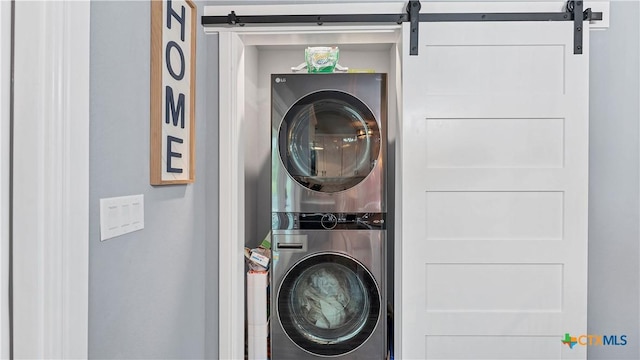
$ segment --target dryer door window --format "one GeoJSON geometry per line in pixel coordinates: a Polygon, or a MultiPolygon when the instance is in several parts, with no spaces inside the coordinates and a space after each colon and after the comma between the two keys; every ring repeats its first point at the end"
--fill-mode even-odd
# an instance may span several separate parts
{"type": "Polygon", "coordinates": [[[356,349],[366,342],[373,332],[380,318],[380,293],[374,278],[365,267],[353,259],[340,254],[325,253],[306,258],[293,266],[285,276],[279,290],[277,304],[279,320],[290,339],[303,350],[316,355],[329,356],[343,355],[356,349]]]}
{"type": "Polygon", "coordinates": [[[359,99],[345,92],[331,90],[315,92],[302,98],[289,109],[282,122],[279,135],[279,150],[282,161],[289,174],[300,184],[314,191],[333,193],[349,189],[364,180],[376,165],[380,151],[381,141],[380,129],[371,110],[359,99]]]}

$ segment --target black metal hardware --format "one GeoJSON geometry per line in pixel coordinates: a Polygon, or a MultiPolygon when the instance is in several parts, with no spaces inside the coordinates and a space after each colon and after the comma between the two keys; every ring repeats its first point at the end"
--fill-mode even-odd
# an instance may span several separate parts
{"type": "MultiPolygon", "coordinates": [[[[539,13],[440,13],[420,14],[420,22],[489,22],[506,21],[510,22],[531,21],[537,22],[554,21],[574,21],[574,14],[570,12],[566,13],[561,12],[557,13],[545,13],[541,12],[539,13]]],[[[589,8],[583,15],[584,20],[594,20],[592,21],[602,20],[602,12],[593,12],[589,8]]]]}
{"type": "Polygon", "coordinates": [[[594,12],[589,8],[583,11],[583,0],[571,0],[567,2],[566,12],[538,13],[419,13],[422,4],[417,0],[410,0],[404,14],[337,14],[315,15],[257,15],[239,16],[233,11],[226,16],[201,16],[201,22],[203,26],[218,26],[222,25],[237,26],[243,26],[247,24],[297,24],[314,23],[320,26],[326,23],[347,23],[370,24],[375,23],[400,24],[404,22],[410,22],[410,55],[418,55],[419,22],[452,22],[539,21],[572,21],[574,25],[574,54],[582,54],[583,46],[583,21],[599,21],[603,19],[603,12],[594,12]]]}
{"type": "Polygon", "coordinates": [[[408,1],[407,12],[409,17],[410,27],[410,55],[418,55],[419,35],[419,26],[420,16],[419,12],[421,8],[420,1],[408,1]]]}
{"type": "Polygon", "coordinates": [[[297,24],[314,23],[318,25],[325,23],[379,23],[400,24],[407,21],[407,14],[365,14],[361,15],[353,14],[336,14],[314,15],[254,15],[238,16],[233,10],[228,16],[202,16],[201,21],[203,26],[223,25],[238,26],[242,26],[246,24],[297,24]]]}
{"type": "MultiPolygon", "coordinates": [[[[569,0],[567,4],[567,10],[571,11],[573,15],[574,31],[574,54],[582,54],[583,52],[582,48],[583,42],[583,21],[586,16],[583,15],[583,4],[582,0],[569,0]]],[[[587,9],[587,13],[584,15],[587,15],[591,13],[590,9],[587,9]]]]}
{"type": "Polygon", "coordinates": [[[227,15],[227,23],[230,25],[234,25],[238,23],[238,19],[235,12],[233,11],[231,11],[231,13],[227,15]]]}

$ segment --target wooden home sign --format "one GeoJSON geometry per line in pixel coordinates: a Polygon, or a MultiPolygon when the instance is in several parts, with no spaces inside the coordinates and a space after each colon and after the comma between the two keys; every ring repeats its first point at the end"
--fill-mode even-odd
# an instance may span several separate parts
{"type": "Polygon", "coordinates": [[[195,87],[196,33],[196,6],[191,0],[151,0],[151,52],[150,151],[150,181],[152,185],[186,184],[194,182],[195,172],[195,87]]]}

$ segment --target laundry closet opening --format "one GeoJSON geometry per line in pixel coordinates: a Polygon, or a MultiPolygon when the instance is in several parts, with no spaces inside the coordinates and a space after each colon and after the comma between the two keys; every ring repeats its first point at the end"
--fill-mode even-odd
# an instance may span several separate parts
{"type": "MultiPolygon", "coordinates": [[[[339,64],[354,71],[381,74],[386,78],[385,101],[385,147],[386,239],[383,243],[387,266],[379,280],[385,292],[384,303],[380,304],[381,326],[386,326],[387,308],[393,309],[394,289],[394,222],[396,198],[395,194],[396,144],[399,113],[399,96],[401,53],[399,46],[401,39],[401,29],[399,25],[365,26],[360,30],[346,27],[312,30],[278,29],[274,30],[264,29],[234,33],[219,32],[221,48],[227,40],[236,51],[227,58],[221,57],[221,65],[228,60],[237,73],[219,75],[223,84],[225,75],[230,75],[237,80],[230,94],[226,94],[221,86],[221,128],[221,142],[224,138],[225,126],[230,126],[233,136],[237,136],[237,155],[240,160],[236,167],[241,202],[237,209],[237,233],[242,243],[230,246],[230,251],[235,254],[240,247],[255,248],[272,228],[272,162],[279,157],[273,157],[271,74],[296,74],[291,68],[299,65],[305,61],[305,49],[309,46],[337,46],[339,50],[339,64]],[[230,117],[225,119],[225,94],[231,98],[230,117]],[[222,124],[228,121],[234,124],[222,124]]],[[[225,260],[233,272],[236,284],[244,282],[244,274],[247,269],[241,259],[223,259],[224,245],[221,241],[220,269],[225,269],[225,260]]],[[[238,300],[243,299],[246,305],[246,287],[236,294],[238,300]]],[[[224,158],[224,143],[221,149],[221,162],[224,158]]],[[[239,334],[241,329],[237,328],[235,334],[239,334]]],[[[237,319],[236,315],[229,315],[237,319]]]]}
{"type": "MultiPolygon", "coordinates": [[[[256,247],[271,229],[272,223],[271,198],[273,185],[271,179],[272,157],[271,92],[271,74],[280,74],[293,73],[291,68],[304,62],[304,51],[308,44],[317,42],[310,35],[308,43],[297,45],[262,45],[246,46],[244,55],[245,67],[244,96],[245,100],[243,132],[244,143],[244,189],[245,193],[244,214],[245,246],[251,248],[256,247]]],[[[334,42],[322,42],[321,45],[338,45],[340,53],[339,64],[354,69],[389,74],[389,79],[395,77],[396,68],[396,45],[391,43],[373,44],[342,44],[334,39],[334,42]]],[[[389,220],[393,218],[394,191],[395,187],[393,172],[395,161],[395,128],[397,121],[396,90],[393,81],[388,81],[388,145],[387,188],[389,220]]],[[[393,258],[393,237],[389,236],[389,259],[393,258]]],[[[388,230],[391,234],[393,221],[389,221],[388,230]]],[[[391,287],[388,299],[393,299],[391,287]]]]}

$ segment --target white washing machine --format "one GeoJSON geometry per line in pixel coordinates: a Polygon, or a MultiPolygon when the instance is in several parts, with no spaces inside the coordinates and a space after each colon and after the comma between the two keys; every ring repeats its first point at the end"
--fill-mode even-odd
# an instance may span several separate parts
{"type": "Polygon", "coordinates": [[[385,74],[274,74],[272,78],[272,241],[274,256],[271,272],[271,359],[312,359],[329,357],[343,359],[384,359],[387,353],[386,338],[386,165],[387,87],[385,74]]]}

